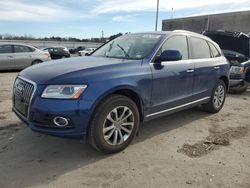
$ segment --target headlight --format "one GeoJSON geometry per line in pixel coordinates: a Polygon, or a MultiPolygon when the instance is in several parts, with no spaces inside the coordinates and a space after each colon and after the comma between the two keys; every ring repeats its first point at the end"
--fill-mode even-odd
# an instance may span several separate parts
{"type": "Polygon", "coordinates": [[[84,91],[87,87],[87,85],[50,85],[46,87],[42,94],[42,98],[48,98],[65,99],[78,99],[80,96],[84,91]]]}
{"type": "Polygon", "coordinates": [[[232,66],[230,70],[230,73],[237,74],[244,74],[244,67],[232,66]]]}

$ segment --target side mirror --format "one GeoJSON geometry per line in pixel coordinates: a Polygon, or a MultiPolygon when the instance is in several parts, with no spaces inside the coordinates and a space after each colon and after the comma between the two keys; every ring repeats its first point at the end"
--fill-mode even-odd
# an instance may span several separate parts
{"type": "Polygon", "coordinates": [[[180,51],[176,50],[166,50],[162,52],[160,56],[156,58],[157,63],[158,62],[167,61],[177,61],[182,59],[182,53],[181,55],[180,51]]]}

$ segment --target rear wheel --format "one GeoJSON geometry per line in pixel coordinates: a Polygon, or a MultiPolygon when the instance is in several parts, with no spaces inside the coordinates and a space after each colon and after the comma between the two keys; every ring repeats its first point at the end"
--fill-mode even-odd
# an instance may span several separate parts
{"type": "Polygon", "coordinates": [[[92,122],[89,129],[89,140],[90,144],[99,150],[105,153],[115,153],[120,151],[126,148],[132,141],[138,129],[139,123],[139,114],[138,109],[136,105],[132,100],[127,97],[120,95],[112,95],[109,97],[99,105],[97,110],[94,115],[92,122]]]}
{"type": "Polygon", "coordinates": [[[216,85],[214,89],[209,102],[203,105],[204,110],[210,113],[216,113],[220,111],[224,104],[226,96],[226,86],[224,82],[225,81],[219,80],[216,85]]]}

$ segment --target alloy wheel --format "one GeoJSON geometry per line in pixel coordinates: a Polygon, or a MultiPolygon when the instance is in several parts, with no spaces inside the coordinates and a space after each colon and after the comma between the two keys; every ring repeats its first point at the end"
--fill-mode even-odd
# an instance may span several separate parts
{"type": "Polygon", "coordinates": [[[115,108],[110,112],[109,112],[104,122],[103,127],[103,133],[104,139],[108,144],[113,146],[123,144],[130,136],[133,130],[134,126],[134,115],[132,111],[128,107],[124,106],[120,106],[115,108]]]}
{"type": "Polygon", "coordinates": [[[225,95],[225,89],[222,85],[218,85],[218,86],[215,91],[213,99],[213,103],[215,108],[218,109],[222,106],[224,101],[225,95]]]}

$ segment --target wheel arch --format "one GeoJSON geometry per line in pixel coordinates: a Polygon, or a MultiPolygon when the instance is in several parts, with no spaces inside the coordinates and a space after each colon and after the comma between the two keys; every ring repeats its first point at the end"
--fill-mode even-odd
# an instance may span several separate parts
{"type": "Polygon", "coordinates": [[[128,86],[119,86],[121,87],[114,88],[106,92],[102,96],[98,98],[93,106],[92,110],[91,111],[91,116],[89,120],[89,124],[87,128],[87,130],[88,130],[91,123],[93,119],[95,113],[98,108],[99,105],[105,100],[112,95],[116,94],[118,95],[122,95],[127,97],[131,99],[137,106],[139,113],[140,117],[140,122],[142,122],[144,118],[144,114],[143,101],[138,93],[132,87],[128,86]]]}
{"type": "Polygon", "coordinates": [[[40,63],[43,62],[41,59],[34,59],[31,63],[32,66],[34,63],[34,62],[39,61],[40,63]]]}
{"type": "Polygon", "coordinates": [[[218,79],[221,80],[225,83],[227,90],[229,90],[229,80],[227,76],[222,76],[218,79]]]}
{"type": "Polygon", "coordinates": [[[140,116],[140,122],[144,121],[143,120],[144,114],[143,106],[143,102],[141,98],[138,93],[134,91],[131,89],[119,89],[117,90],[110,94],[110,95],[112,94],[116,94],[125,96],[129,98],[134,102],[135,102],[136,105],[138,109],[140,116]]]}

